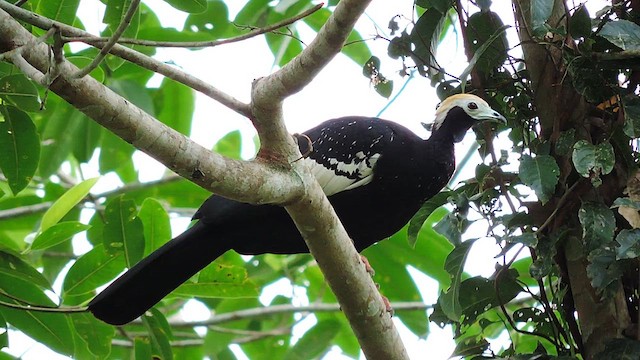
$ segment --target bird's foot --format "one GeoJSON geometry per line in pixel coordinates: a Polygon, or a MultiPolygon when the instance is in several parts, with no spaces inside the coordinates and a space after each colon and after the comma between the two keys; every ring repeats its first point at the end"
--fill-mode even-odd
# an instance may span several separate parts
{"type": "Polygon", "coordinates": [[[375,275],[375,271],[370,264],[368,260],[364,255],[360,254],[360,259],[363,264],[365,267],[366,272],[372,277],[375,275]]]}
{"type": "MultiPolygon", "coordinates": [[[[389,299],[380,292],[379,292],[383,303],[385,306],[385,311],[390,314],[391,317],[395,316],[394,315],[394,311],[389,299]]],[[[380,290],[379,288],[379,284],[376,283],[376,287],[380,290]]]]}

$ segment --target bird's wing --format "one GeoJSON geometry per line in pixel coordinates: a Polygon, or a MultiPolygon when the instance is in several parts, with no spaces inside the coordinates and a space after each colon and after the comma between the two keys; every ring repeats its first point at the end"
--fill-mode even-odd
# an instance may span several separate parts
{"type": "Polygon", "coordinates": [[[310,166],[311,170],[327,196],[368,184],[373,180],[376,162],[383,154],[385,147],[394,142],[395,134],[393,123],[376,118],[358,117],[345,117],[327,121],[316,127],[304,133],[311,141],[311,148],[309,148],[309,141],[303,136],[297,137],[301,153],[307,155],[304,160],[310,166]]]}

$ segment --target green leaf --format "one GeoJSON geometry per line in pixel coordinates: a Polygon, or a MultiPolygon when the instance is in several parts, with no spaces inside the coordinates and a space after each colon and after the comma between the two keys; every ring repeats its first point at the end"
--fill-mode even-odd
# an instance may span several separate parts
{"type": "Polygon", "coordinates": [[[98,359],[104,359],[111,353],[111,343],[115,335],[115,327],[98,320],[90,314],[86,313],[79,314],[74,314],[70,316],[77,334],[80,338],[87,346],[89,351],[98,359]]]}
{"type": "Polygon", "coordinates": [[[447,292],[441,294],[438,302],[441,306],[442,310],[450,320],[458,322],[462,316],[463,310],[460,301],[460,289],[464,267],[467,258],[470,250],[475,241],[476,240],[468,240],[455,247],[453,251],[448,256],[445,263],[445,269],[451,276],[451,284],[447,292]]]}
{"type": "Polygon", "coordinates": [[[632,208],[633,209],[640,210],[640,201],[635,201],[629,198],[617,198],[614,202],[611,208],[626,207],[632,208]]]}
{"type": "Polygon", "coordinates": [[[82,121],[76,131],[77,137],[73,143],[73,154],[79,163],[88,163],[91,159],[94,152],[101,140],[103,131],[106,131],[99,124],[85,117],[86,121],[82,121]]]}
{"type": "Polygon", "coordinates": [[[40,232],[43,232],[60,221],[66,214],[85,198],[91,189],[100,178],[93,178],[84,181],[74,186],[66,192],[57,200],[53,204],[43,215],[40,227],[40,232]]]}
{"type": "MultiPolygon", "coordinates": [[[[103,31],[103,35],[109,36],[115,32],[131,5],[131,0],[107,0],[107,5],[103,19],[103,23],[107,24],[107,28],[103,31]]],[[[140,19],[140,10],[138,9],[132,18],[129,24],[121,37],[132,38],[136,38],[138,31],[140,19]]]]}
{"type": "Polygon", "coordinates": [[[587,258],[589,262],[587,266],[587,274],[591,281],[592,286],[598,291],[598,293],[606,297],[612,296],[616,292],[619,287],[619,282],[622,275],[622,270],[619,262],[616,261],[616,256],[615,249],[608,247],[601,247],[590,252],[587,258]]]}
{"type": "Polygon", "coordinates": [[[581,4],[574,12],[571,16],[569,22],[569,31],[572,37],[576,39],[582,37],[587,38],[591,33],[591,18],[587,8],[585,4],[581,4]]]}
{"type": "Polygon", "coordinates": [[[242,136],[240,130],[236,130],[226,134],[219,140],[214,144],[213,151],[227,157],[235,159],[240,159],[241,155],[242,145],[242,136]]]}
{"type": "Polygon", "coordinates": [[[259,289],[256,284],[248,278],[246,267],[222,263],[222,261],[216,261],[208,266],[200,272],[197,283],[188,282],[181,285],[171,293],[173,296],[186,297],[222,298],[259,297],[259,289]]]}
{"type": "Polygon", "coordinates": [[[616,237],[616,241],[620,246],[616,248],[616,260],[629,259],[634,259],[640,256],[640,229],[635,229],[629,230],[624,228],[616,237]]]}
{"type": "Polygon", "coordinates": [[[535,248],[537,246],[538,240],[535,234],[533,233],[524,233],[524,234],[513,236],[509,236],[506,240],[510,243],[518,243],[522,244],[526,246],[535,248]]]}
{"type": "Polygon", "coordinates": [[[169,216],[160,202],[152,198],[147,198],[143,203],[139,212],[138,217],[142,221],[145,241],[144,250],[144,256],[148,255],[170,240],[172,236],[169,216]]]}
{"type": "Polygon", "coordinates": [[[428,217],[439,207],[447,203],[447,200],[452,193],[448,191],[444,191],[437,194],[425,202],[417,213],[410,220],[407,232],[410,246],[414,247],[419,233],[428,217]]]}
{"type": "Polygon", "coordinates": [[[469,25],[468,38],[469,48],[474,54],[463,74],[461,78],[461,85],[466,84],[466,78],[474,67],[482,72],[488,73],[502,65],[507,58],[508,41],[506,35],[506,31],[510,26],[504,25],[499,15],[493,12],[489,11],[487,12],[477,12],[470,16],[468,20],[469,25]]]}
{"type": "Polygon", "coordinates": [[[0,106],[0,168],[5,176],[8,180],[9,186],[14,195],[18,194],[22,190],[29,184],[37,168],[40,154],[40,141],[35,126],[28,114],[12,106],[0,106]]]}
{"type": "Polygon", "coordinates": [[[167,3],[176,9],[189,13],[201,13],[207,10],[207,0],[163,0],[167,3]]]}
{"type": "MultiPolygon", "coordinates": [[[[61,354],[71,357],[74,353],[73,331],[70,326],[66,316],[62,314],[36,312],[4,307],[0,307],[0,313],[5,319],[9,323],[14,327],[33,339],[37,342],[61,354]]],[[[17,303],[13,300],[0,296],[0,300],[11,303],[17,303]]],[[[46,304],[51,307],[54,304],[46,304]]]]}
{"type": "Polygon", "coordinates": [[[620,19],[621,20],[611,21],[606,23],[598,34],[606,39],[610,42],[624,50],[636,50],[640,49],[640,26],[628,20],[620,19]]]}
{"type": "Polygon", "coordinates": [[[579,140],[574,146],[572,157],[573,164],[580,175],[586,178],[590,178],[594,187],[600,186],[602,182],[600,176],[608,174],[612,171],[615,164],[615,156],[613,146],[608,142],[604,142],[597,145],[591,144],[585,140],[579,140]]]}
{"type": "Polygon", "coordinates": [[[154,357],[166,360],[170,360],[173,359],[173,353],[171,347],[170,341],[172,337],[171,330],[164,316],[156,309],[153,308],[149,310],[141,317],[143,324],[147,330],[150,338],[154,357]]]}
{"type": "Polygon", "coordinates": [[[450,357],[464,356],[463,357],[475,355],[479,355],[489,348],[489,342],[483,338],[477,339],[474,337],[470,337],[464,339],[456,344],[456,347],[450,357]]]}
{"type": "Polygon", "coordinates": [[[70,296],[76,296],[94,293],[96,288],[105,284],[120,274],[125,267],[124,257],[121,253],[113,254],[107,253],[102,245],[96,245],[93,249],[83,255],[73,264],[63,282],[63,295],[67,297],[70,296]]]}
{"type": "Polygon", "coordinates": [[[625,121],[623,129],[624,133],[631,138],[636,138],[640,137],[640,98],[634,95],[630,95],[622,98],[622,105],[624,113],[624,117],[625,121]]]}
{"type": "Polygon", "coordinates": [[[456,214],[450,213],[441,219],[438,223],[433,226],[433,230],[448,239],[451,244],[457,246],[461,243],[462,229],[462,225],[456,214]]]}
{"type": "Polygon", "coordinates": [[[195,106],[195,95],[193,89],[170,79],[165,78],[157,92],[154,97],[155,108],[160,109],[157,118],[165,124],[185,135],[189,135],[191,131],[192,118],[195,106]]]}
{"type": "MultiPolygon", "coordinates": [[[[84,56],[69,56],[65,58],[77,67],[81,69],[87,66],[92,62],[92,58],[84,56]]],[[[88,74],[102,84],[105,80],[106,76],[104,71],[99,65],[88,74]]]]}
{"type": "Polygon", "coordinates": [[[80,0],[48,0],[38,2],[38,7],[37,12],[41,15],[52,20],[55,20],[69,25],[73,25],[80,0]]]}
{"type": "Polygon", "coordinates": [[[613,212],[603,204],[598,202],[584,201],[578,212],[579,220],[582,226],[582,234],[583,241],[588,252],[610,243],[613,239],[615,228],[615,218],[613,212]]]}
{"type": "Polygon", "coordinates": [[[12,285],[0,283],[0,288],[8,292],[12,291],[13,286],[18,286],[17,283],[22,282],[31,286],[37,286],[46,289],[51,289],[51,286],[48,280],[37,270],[29,264],[18,257],[8,253],[0,251],[0,274],[4,274],[8,280],[9,278],[12,285]]]}
{"type": "MultiPolygon", "coordinates": [[[[351,59],[357,64],[364,64],[372,55],[370,49],[363,40],[362,36],[357,31],[353,30],[348,37],[342,50],[342,53],[351,59]]],[[[322,7],[321,9],[303,19],[304,22],[316,32],[318,32],[328,19],[332,12],[328,9],[322,7]]]]}
{"type": "Polygon", "coordinates": [[[435,58],[435,54],[446,16],[441,12],[435,8],[430,8],[422,14],[416,23],[410,34],[410,39],[413,44],[413,49],[411,56],[418,68],[421,75],[427,75],[423,68],[432,68],[436,63],[435,58]]]}
{"type": "Polygon", "coordinates": [[[539,33],[541,28],[543,28],[546,22],[551,15],[553,10],[554,0],[532,0],[530,4],[531,8],[530,10],[531,12],[532,28],[534,32],[539,33]]]}
{"type": "Polygon", "coordinates": [[[47,178],[58,171],[63,162],[68,159],[74,146],[75,142],[79,140],[78,130],[84,122],[92,121],[75,108],[65,102],[61,101],[55,105],[52,115],[47,118],[42,131],[42,145],[40,161],[40,165],[38,171],[40,177],[47,178]]]}
{"type": "Polygon", "coordinates": [[[571,128],[571,129],[561,132],[560,136],[556,143],[556,152],[558,155],[565,156],[569,154],[572,150],[575,143],[575,129],[571,128]]]}
{"type": "Polygon", "coordinates": [[[61,222],[50,227],[36,237],[33,242],[30,248],[32,250],[42,250],[59,244],[69,239],[78,233],[86,230],[91,227],[75,221],[71,221],[67,222],[61,222]]]}
{"type": "Polygon", "coordinates": [[[145,243],[144,236],[143,223],[137,216],[137,210],[135,202],[131,200],[124,200],[124,194],[115,198],[108,203],[105,210],[105,226],[103,230],[104,244],[106,251],[115,253],[123,252],[126,265],[129,269],[142,259],[145,243]]]}
{"type": "Polygon", "coordinates": [[[0,78],[0,98],[14,105],[23,111],[32,112],[40,111],[40,101],[38,91],[34,84],[23,74],[14,74],[0,78]]]}
{"type": "Polygon", "coordinates": [[[330,319],[318,322],[315,326],[308,330],[298,341],[295,345],[288,350],[283,359],[286,360],[301,360],[318,358],[329,351],[333,341],[341,325],[339,321],[330,319]]]}
{"type": "Polygon", "coordinates": [[[227,6],[223,1],[217,0],[212,0],[208,2],[206,11],[198,14],[192,14],[187,17],[184,26],[184,31],[206,33],[204,34],[209,34],[209,39],[216,39],[224,36],[227,31],[231,26],[231,23],[228,18],[229,14],[227,6]]]}
{"type": "Polygon", "coordinates": [[[533,189],[543,205],[550,199],[554,192],[559,179],[560,171],[555,159],[549,155],[539,155],[534,158],[528,155],[523,155],[520,160],[519,173],[520,179],[528,186],[533,189]]]}

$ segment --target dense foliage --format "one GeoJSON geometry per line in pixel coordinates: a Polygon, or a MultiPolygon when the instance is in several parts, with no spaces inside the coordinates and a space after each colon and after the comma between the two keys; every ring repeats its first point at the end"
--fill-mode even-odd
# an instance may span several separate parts
{"type": "MultiPolygon", "coordinates": [[[[381,73],[379,57],[390,56],[403,76],[423,75],[435,86],[441,99],[456,92],[477,92],[508,118],[508,125],[475,129],[483,162],[476,166],[474,178],[456,183],[426,203],[406,229],[364,252],[375,270],[380,290],[391,302],[422,301],[410,270],[415,269],[438,281],[442,292],[432,311],[398,309],[396,315],[416,336],[428,337],[430,321],[440,326],[452,325],[457,346],[453,355],[474,358],[538,359],[541,355],[569,359],[592,358],[640,358],[638,335],[638,261],[640,244],[636,138],[640,136],[638,53],[640,46],[640,12],[633,1],[618,1],[594,12],[583,5],[559,10],[552,0],[535,0],[515,6],[519,33],[497,14],[489,0],[465,4],[448,0],[416,0],[415,19],[393,18],[389,23],[388,54],[373,54],[355,31],[343,52],[360,66],[381,96],[393,95],[393,82],[381,73]],[[470,66],[459,74],[449,73],[435,61],[444,35],[453,30],[462,38],[470,66]],[[496,255],[493,276],[468,276],[464,266],[478,238],[493,238],[501,249],[496,255]],[[547,62],[533,62],[525,45],[543,47],[547,62]],[[553,88],[538,78],[544,66],[555,71],[553,88]],[[591,338],[591,331],[602,338],[601,344],[591,338]]],[[[264,287],[282,279],[304,289],[309,304],[336,304],[312,257],[263,255],[247,261],[231,251],[204,270],[192,281],[183,285],[139,321],[118,329],[99,322],[88,313],[76,312],[106,283],[171,238],[170,214],[190,215],[210,194],[186,180],[166,173],[158,181],[140,182],[134,147],[104,129],[51,92],[37,85],[8,61],[0,64],[0,298],[0,347],[10,346],[7,328],[20,331],[58,353],[80,358],[204,358],[236,359],[228,346],[235,343],[251,359],[294,359],[322,357],[334,344],[347,356],[358,357],[359,346],[343,316],[337,311],[315,312],[316,324],[294,341],[291,329],[305,318],[288,311],[264,315],[265,308],[285,307],[300,299],[278,296],[265,306],[257,298],[264,287]],[[209,323],[184,323],[175,316],[190,298],[196,298],[216,314],[209,323]],[[98,175],[115,174],[123,186],[102,192],[91,191],[99,178],[85,173],[88,163],[98,175]],[[27,311],[27,306],[60,308],[62,313],[27,311]],[[81,250],[73,238],[86,238],[89,250],[81,250]],[[253,308],[256,316],[241,312],[253,308]],[[223,318],[229,312],[240,318],[223,318]]],[[[294,16],[311,6],[311,0],[283,1],[251,0],[231,19],[225,2],[217,0],[165,1],[172,6],[189,14],[182,30],[163,27],[154,11],[141,4],[123,37],[167,41],[208,41],[231,38],[294,16]]],[[[167,78],[156,88],[148,87],[154,72],[111,55],[90,75],[175,130],[191,134],[194,91],[167,78]]],[[[77,14],[79,0],[32,0],[21,7],[49,18],[83,29],[77,14]]],[[[264,35],[277,64],[285,64],[303,49],[295,25],[264,35]]],[[[109,0],[106,4],[104,37],[114,33],[131,1],[109,0]]],[[[230,157],[240,158],[241,134],[234,131],[219,141],[213,150],[230,157]]],[[[338,1],[329,1],[328,6],[300,20],[317,32],[338,1]]],[[[74,51],[65,46],[64,57],[82,67],[99,53],[95,48],[74,51]]],[[[132,45],[147,55],[156,54],[153,46],[132,45]]],[[[25,23],[38,37],[45,32],[25,23]]]]}

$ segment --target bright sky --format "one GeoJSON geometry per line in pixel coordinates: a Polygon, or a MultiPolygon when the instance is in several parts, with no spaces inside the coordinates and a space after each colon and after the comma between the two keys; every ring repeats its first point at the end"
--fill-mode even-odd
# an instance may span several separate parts
{"type": "MultiPolygon", "coordinates": [[[[340,54],[318,76],[308,87],[285,102],[285,117],[290,132],[300,132],[330,118],[347,115],[375,116],[388,104],[388,100],[378,95],[362,75],[360,66],[340,54]]],[[[273,58],[263,37],[257,37],[244,42],[197,51],[171,49],[158,51],[157,59],[171,62],[241,100],[248,101],[252,79],[274,72],[273,58]]],[[[205,96],[198,94],[194,123],[193,139],[209,149],[225,133],[240,128],[244,135],[244,157],[253,156],[253,136],[255,132],[249,121],[205,96]]],[[[425,138],[428,134],[419,123],[431,122],[438,99],[428,80],[418,76],[408,82],[401,95],[380,116],[401,123],[425,138]]],[[[378,31],[386,36],[388,21],[397,14],[411,17],[413,0],[384,1],[375,0],[356,26],[363,38],[372,38],[378,31]]],[[[442,330],[432,324],[428,340],[419,340],[397,321],[411,358],[423,358],[428,352],[430,360],[447,359],[454,349],[451,330],[442,330]]],[[[51,360],[65,359],[13,332],[9,352],[26,360],[47,358],[51,360]]],[[[453,74],[459,74],[466,65],[466,58],[454,35],[449,35],[439,53],[439,63],[453,74]]],[[[395,83],[393,97],[408,79],[397,76],[402,64],[386,57],[387,42],[383,40],[367,42],[373,53],[382,60],[381,72],[395,83]]],[[[158,13],[163,25],[181,28],[186,15],[175,10],[160,0],[143,0],[158,13]]],[[[81,0],[82,16],[89,31],[96,33],[102,16],[103,6],[98,0],[81,0]]],[[[438,291],[436,282],[418,273],[415,283],[419,283],[426,303],[435,303],[438,291]]],[[[159,165],[143,169],[141,176],[143,181],[157,178],[165,169],[159,165]]],[[[471,273],[486,273],[494,268],[491,257],[495,252],[489,251],[487,264],[471,265],[471,273]]],[[[280,293],[291,296],[292,289],[282,284],[270,288],[266,297],[280,293]]],[[[496,0],[494,8],[511,16],[510,0],[496,0]]],[[[459,159],[474,141],[471,134],[457,149],[459,159]]],[[[237,7],[229,9],[232,17],[246,2],[228,0],[227,5],[237,7]]],[[[307,43],[312,39],[314,32],[301,26],[302,39],[307,43]]],[[[137,163],[156,163],[153,159],[141,154],[136,154],[137,163]]],[[[324,358],[333,360],[344,358],[335,350],[324,358]]],[[[300,326],[307,327],[314,323],[310,320],[300,326]]],[[[477,155],[473,163],[481,161],[477,155]]],[[[511,37],[511,45],[515,44],[511,37]]]]}

